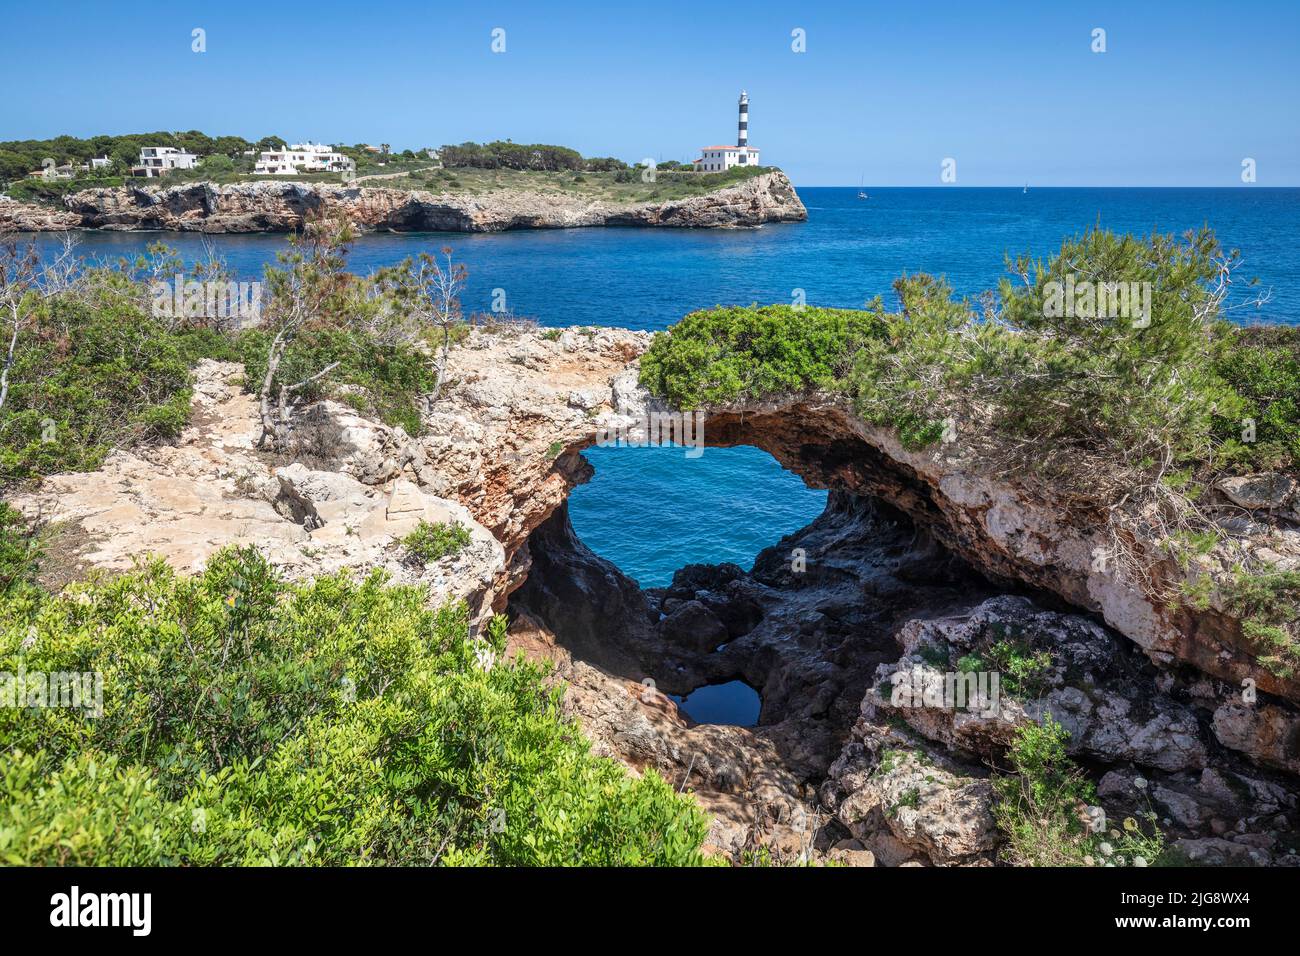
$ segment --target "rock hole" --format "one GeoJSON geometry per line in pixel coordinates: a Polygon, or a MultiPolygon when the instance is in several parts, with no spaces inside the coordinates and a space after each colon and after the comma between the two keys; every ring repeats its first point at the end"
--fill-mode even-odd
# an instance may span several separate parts
{"type": "Polygon", "coordinates": [[[761,709],[761,698],[758,691],[739,679],[722,683],[705,685],[684,696],[671,697],[687,715],[700,724],[716,724],[746,727],[755,726],[758,722],[761,709]]]}

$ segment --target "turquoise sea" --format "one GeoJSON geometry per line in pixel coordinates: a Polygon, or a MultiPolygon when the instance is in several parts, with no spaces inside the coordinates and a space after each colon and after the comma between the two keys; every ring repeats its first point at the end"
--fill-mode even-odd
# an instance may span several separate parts
{"type": "MultiPolygon", "coordinates": [[[[944,274],[960,293],[976,293],[997,284],[1007,253],[1049,254],[1066,238],[1097,222],[1120,232],[1179,232],[1209,223],[1226,246],[1243,251],[1242,277],[1257,277],[1272,297],[1264,306],[1235,312],[1238,321],[1300,324],[1300,189],[1216,188],[870,188],[870,199],[857,199],[857,188],[800,188],[810,221],[734,231],[626,229],[526,231],[489,235],[419,233],[368,235],[357,242],[351,266],[358,273],[448,244],[471,271],[464,303],[467,311],[488,310],[499,288],[511,310],[548,326],[603,325],[662,330],[691,310],[718,304],[789,302],[801,291],[809,304],[855,308],[879,293],[889,301],[892,279],[918,270],[944,274]]],[[[691,460],[679,448],[590,450],[597,477],[572,496],[572,521],[583,540],[646,586],[663,585],[683,563],[731,560],[747,568],[759,550],[810,521],[824,506],[825,493],[809,490],[757,449],[711,449],[691,460]]],[[[83,235],[82,255],[111,259],[136,252],[160,238],[192,259],[204,256],[204,237],[179,234],[90,232],[83,235]]],[[[238,278],[254,280],[284,245],[284,236],[206,236],[238,278]]]]}

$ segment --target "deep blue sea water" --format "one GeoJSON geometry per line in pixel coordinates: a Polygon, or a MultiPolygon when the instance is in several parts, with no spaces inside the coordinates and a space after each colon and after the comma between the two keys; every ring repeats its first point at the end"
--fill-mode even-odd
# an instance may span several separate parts
{"type": "MultiPolygon", "coordinates": [[[[810,221],[739,231],[624,229],[525,231],[493,235],[440,234],[368,235],[356,242],[352,270],[362,272],[448,244],[471,271],[464,304],[468,311],[489,309],[495,289],[504,289],[508,307],[547,326],[604,325],[659,330],[692,310],[717,304],[788,302],[801,288],[809,304],[855,308],[879,293],[890,301],[890,282],[903,273],[925,271],[946,275],[959,293],[974,294],[997,284],[1006,253],[1051,254],[1065,238],[1098,223],[1121,232],[1179,232],[1209,223],[1225,245],[1243,251],[1243,276],[1258,276],[1273,298],[1264,307],[1236,313],[1240,321],[1300,322],[1300,189],[1236,188],[1065,188],[869,188],[870,200],[858,200],[856,188],[800,188],[810,221]]],[[[686,562],[732,560],[747,568],[758,551],[811,520],[824,504],[825,492],[814,492],[755,449],[708,449],[698,459],[686,459],[680,449],[591,449],[597,477],[572,496],[572,520],[582,539],[648,587],[664,584],[686,562]]],[[[203,256],[203,238],[179,233],[84,233],[82,255],[113,259],[161,239],[191,258],[203,256]]],[[[284,236],[208,236],[238,278],[255,279],[284,245],[284,236]]]]}

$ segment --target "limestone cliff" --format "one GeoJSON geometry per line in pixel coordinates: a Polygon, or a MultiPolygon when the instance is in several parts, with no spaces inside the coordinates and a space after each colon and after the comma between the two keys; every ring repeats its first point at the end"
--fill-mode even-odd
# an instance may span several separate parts
{"type": "Polygon", "coordinates": [[[806,221],[807,212],[786,175],[775,170],[712,192],[683,199],[634,203],[615,203],[554,191],[496,190],[479,196],[359,186],[341,186],[272,181],[223,185],[200,183],[161,187],[137,185],[79,191],[65,199],[65,211],[13,202],[0,203],[0,230],[43,231],[89,228],[116,230],[143,229],[211,233],[289,232],[300,228],[306,216],[341,213],[364,231],[427,231],[494,232],[516,229],[599,226],[754,227],[770,222],[806,221]]]}
{"type": "MultiPolygon", "coordinates": [[[[150,550],[189,571],[226,543],[255,543],[295,576],[376,566],[431,587],[431,600],[465,597],[477,611],[509,610],[515,650],[554,661],[567,701],[601,751],[691,789],[714,816],[713,848],[737,856],[760,839],[789,857],[830,856],[855,864],[980,864],[998,858],[989,773],[1019,723],[1049,711],[1071,730],[1072,750],[1098,772],[1102,800],[1111,816],[1152,800],[1169,835],[1193,861],[1277,864],[1294,862],[1300,768],[1300,689],[1261,666],[1233,617],[1221,608],[1169,608],[1093,558],[1101,532],[1038,487],[987,472],[961,443],[909,452],[890,433],[864,425],[832,396],[711,409],[703,428],[706,446],[756,444],[812,485],[833,489],[825,515],[761,555],[750,572],[730,565],[682,568],[669,588],[644,591],[576,540],[564,507],[570,491],[592,474],[580,452],[614,428],[635,429],[655,403],[636,383],[647,333],[569,329],[559,333],[474,331],[453,353],[446,391],[426,412],[419,437],[360,418],[346,406],[327,400],[299,411],[299,453],[273,459],[255,450],[256,411],[238,386],[238,367],[209,361],[198,368],[193,424],[175,445],[114,454],[96,475],[57,475],[13,503],[59,527],[63,564],[120,568],[150,550]],[[992,719],[898,706],[879,689],[899,668],[952,668],[963,655],[987,653],[995,635],[1013,633],[1055,662],[1038,685],[1009,693],[992,719]],[[756,728],[696,725],[667,697],[726,680],[742,680],[762,693],[762,714],[756,728]],[[473,545],[460,558],[413,570],[402,558],[395,539],[421,517],[459,519],[473,530],[473,545]],[[1242,678],[1254,680],[1259,696],[1242,694],[1242,678]],[[795,548],[807,558],[804,570],[790,560],[795,548]]],[[[1234,548],[1268,551],[1279,564],[1300,559],[1300,516],[1280,508],[1228,526],[1234,548]]]]}

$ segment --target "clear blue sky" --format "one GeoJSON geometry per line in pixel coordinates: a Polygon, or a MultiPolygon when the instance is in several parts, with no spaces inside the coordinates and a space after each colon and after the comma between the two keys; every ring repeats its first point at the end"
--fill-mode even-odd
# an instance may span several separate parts
{"type": "Polygon", "coordinates": [[[588,155],[689,160],[701,145],[733,141],[738,90],[751,93],[750,142],[802,184],[938,185],[942,159],[957,159],[957,185],[1239,185],[1242,158],[1256,159],[1259,185],[1300,185],[1300,2],[1265,0],[1236,5],[1213,2],[919,2],[599,2],[464,4],[378,0],[304,4],[167,2],[144,5],[0,1],[0,140],[170,129],[333,142],[388,142],[399,148],[498,138],[569,145],[588,155]],[[191,52],[191,29],[206,29],[207,53],[191,52]],[[506,53],[492,54],[490,32],[506,30],[506,53]],[[1107,53],[1092,53],[1092,30],[1105,28],[1107,53]],[[807,52],[791,52],[793,29],[806,30],[807,52]]]}

